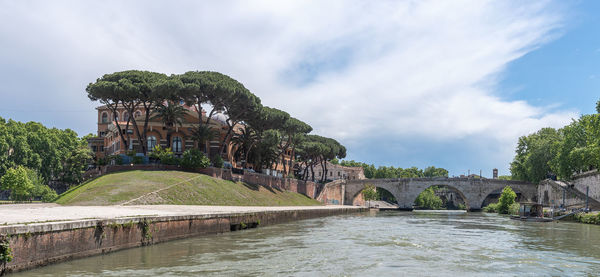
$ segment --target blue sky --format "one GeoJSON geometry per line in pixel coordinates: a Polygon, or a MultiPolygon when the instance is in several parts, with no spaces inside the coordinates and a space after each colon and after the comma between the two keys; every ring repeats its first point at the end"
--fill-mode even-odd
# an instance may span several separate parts
{"type": "Polygon", "coordinates": [[[600,86],[600,4],[596,1],[328,1],[224,1],[214,2],[178,1],[176,6],[166,1],[30,1],[0,0],[0,116],[21,121],[37,121],[49,126],[73,129],[81,135],[96,131],[96,105],[85,96],[85,86],[103,74],[128,69],[152,70],[169,74],[195,70],[215,70],[236,78],[262,99],[263,104],[285,110],[314,127],[316,133],[337,139],[348,147],[348,158],[381,165],[426,167],[432,165],[449,169],[451,175],[482,171],[488,177],[495,166],[506,175],[518,137],[548,126],[560,127],[581,114],[594,112],[600,86]]]}
{"type": "Polygon", "coordinates": [[[534,105],[545,106],[554,106],[565,109],[574,109],[584,114],[595,113],[595,102],[600,99],[600,1],[577,1],[567,8],[566,13],[567,19],[559,37],[509,64],[505,78],[500,84],[503,91],[511,92],[506,94],[507,99],[514,100],[523,99],[534,105]]]}

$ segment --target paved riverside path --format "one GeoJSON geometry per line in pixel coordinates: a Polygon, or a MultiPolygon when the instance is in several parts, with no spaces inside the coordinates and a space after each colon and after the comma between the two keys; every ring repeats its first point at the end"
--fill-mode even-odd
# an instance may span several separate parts
{"type": "Polygon", "coordinates": [[[111,219],[148,216],[175,216],[198,215],[209,215],[239,213],[247,213],[271,211],[286,211],[320,209],[359,209],[359,207],[337,205],[317,206],[282,206],[278,207],[244,206],[207,206],[185,205],[148,205],[114,206],[63,206],[56,204],[5,204],[0,206],[0,226],[49,222],[57,222],[74,221],[88,219],[111,219]]]}

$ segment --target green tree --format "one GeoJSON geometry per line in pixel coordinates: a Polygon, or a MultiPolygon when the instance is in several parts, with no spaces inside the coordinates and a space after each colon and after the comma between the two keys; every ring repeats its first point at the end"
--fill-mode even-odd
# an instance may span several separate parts
{"type": "Polygon", "coordinates": [[[510,168],[513,178],[520,180],[536,183],[546,178],[548,174],[552,172],[551,165],[554,158],[558,152],[561,136],[559,132],[552,128],[544,128],[535,133],[527,136],[520,137],[515,156],[510,168]]]}
{"type": "Polygon", "coordinates": [[[367,185],[362,191],[363,199],[366,201],[368,201],[368,205],[366,206],[370,207],[370,201],[372,200],[376,200],[377,196],[378,196],[376,188],[372,185],[367,185]]]}
{"type": "Polygon", "coordinates": [[[516,197],[516,193],[514,192],[510,186],[506,186],[503,190],[501,195],[499,199],[497,208],[499,213],[502,214],[508,214],[510,208],[515,202],[516,197]]]}
{"type": "MultiPolygon", "coordinates": [[[[148,151],[146,144],[148,125],[151,113],[155,107],[171,96],[176,88],[180,86],[180,81],[173,78],[169,78],[164,74],[148,71],[129,70],[104,75],[86,87],[86,91],[90,100],[99,102],[105,105],[115,114],[120,104],[124,107],[130,115],[134,115],[136,110],[140,108],[144,110],[143,127],[139,129],[139,124],[134,116],[130,116],[126,124],[128,128],[130,120],[137,135],[139,143],[142,153],[146,154],[148,151]]],[[[123,141],[128,141],[123,136],[123,132],[119,123],[115,122],[123,141]]]]}
{"type": "Polygon", "coordinates": [[[22,166],[17,166],[19,167],[8,169],[5,175],[0,178],[0,184],[2,185],[2,189],[10,191],[10,198],[14,201],[25,201],[29,199],[33,190],[34,186],[32,182],[28,177],[26,168],[22,166]]]}
{"type": "Polygon", "coordinates": [[[418,195],[415,201],[415,205],[421,208],[428,209],[441,209],[443,205],[443,202],[441,198],[436,195],[434,190],[433,187],[429,187],[418,195]]]}

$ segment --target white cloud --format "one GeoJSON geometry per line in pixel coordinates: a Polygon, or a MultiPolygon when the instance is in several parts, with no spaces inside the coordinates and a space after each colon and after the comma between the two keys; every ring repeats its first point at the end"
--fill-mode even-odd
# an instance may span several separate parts
{"type": "MultiPolygon", "coordinates": [[[[0,3],[1,70],[19,66],[46,78],[55,79],[53,95],[47,100],[89,106],[83,91],[86,84],[105,73],[132,68],[177,73],[193,70],[215,70],[228,74],[241,81],[268,105],[280,108],[311,124],[318,133],[337,138],[353,147],[362,147],[373,137],[405,140],[427,138],[444,142],[471,137],[490,142],[472,147],[495,147],[502,153],[496,162],[509,162],[517,137],[545,126],[561,126],[577,115],[573,111],[551,110],[533,106],[524,101],[505,101],[496,84],[507,64],[555,37],[563,19],[552,2],[493,1],[231,1],[207,2],[185,1],[171,2],[127,1],[98,2],[82,1],[45,2],[6,1],[0,3]],[[300,85],[295,80],[309,80],[300,85]]],[[[393,155],[383,148],[379,156],[393,155]]],[[[0,84],[0,94],[8,93],[0,84]]]]}

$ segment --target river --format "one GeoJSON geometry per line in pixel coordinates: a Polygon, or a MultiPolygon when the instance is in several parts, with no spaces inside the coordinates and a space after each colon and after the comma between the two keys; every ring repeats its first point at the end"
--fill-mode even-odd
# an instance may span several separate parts
{"type": "Polygon", "coordinates": [[[92,257],[65,262],[18,273],[10,276],[88,276],[92,275],[117,276],[354,276],[560,276],[600,275],[600,226],[561,222],[557,223],[542,223],[514,221],[502,216],[482,213],[455,213],[375,212],[356,215],[336,216],[294,222],[223,234],[179,240],[92,257]]]}

